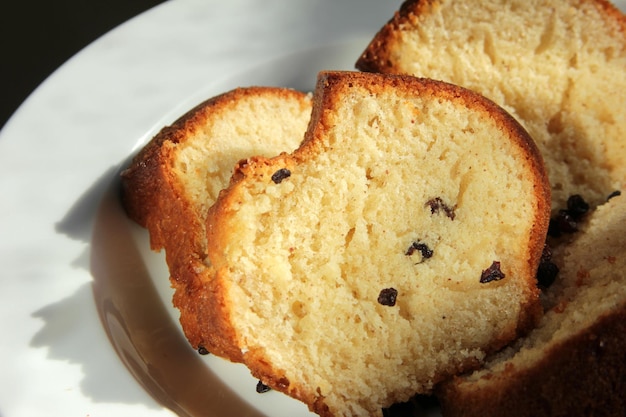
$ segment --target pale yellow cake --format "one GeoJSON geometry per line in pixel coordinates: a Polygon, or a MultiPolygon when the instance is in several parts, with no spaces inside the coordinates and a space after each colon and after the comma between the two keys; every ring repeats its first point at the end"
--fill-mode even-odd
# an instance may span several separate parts
{"type": "Polygon", "coordinates": [[[550,192],[542,160],[531,138],[511,116],[482,96],[450,84],[411,77],[348,72],[322,72],[316,88],[311,123],[299,149],[273,158],[253,157],[239,163],[229,187],[221,193],[207,216],[208,256],[217,274],[206,286],[208,314],[221,350],[232,360],[244,362],[263,383],[299,399],[321,416],[382,416],[381,409],[418,393],[429,393],[437,382],[461,371],[475,368],[485,357],[531,329],[541,312],[534,275],[542,252],[550,214],[550,192]]]}
{"type": "Polygon", "coordinates": [[[407,74],[437,79],[460,85],[481,93],[503,107],[523,125],[537,144],[545,160],[552,188],[553,213],[565,207],[566,201],[573,194],[581,195],[593,206],[601,204],[612,191],[622,188],[626,181],[626,19],[622,13],[605,0],[488,0],[477,2],[446,0],[408,0],[373,39],[356,64],[357,68],[367,71],[407,74]]]}
{"type": "Polygon", "coordinates": [[[490,359],[485,368],[468,376],[456,378],[439,388],[444,416],[465,417],[598,416],[626,416],[626,292],[626,195],[613,197],[590,214],[570,243],[554,254],[554,261],[562,266],[557,281],[547,294],[546,313],[535,330],[512,346],[490,359]]]}
{"type": "Polygon", "coordinates": [[[238,161],[251,155],[271,156],[295,149],[302,141],[310,116],[312,105],[309,95],[289,89],[266,87],[247,87],[233,90],[207,100],[182,116],[170,126],[163,128],[133,159],[128,168],[122,172],[122,198],[125,209],[131,218],[148,229],[152,248],[157,251],[164,248],[172,285],[175,289],[174,304],[181,312],[180,320],[186,335],[193,346],[203,351],[210,347],[219,354],[219,348],[210,342],[215,335],[208,332],[206,309],[206,282],[211,280],[214,273],[206,257],[206,239],[205,222],[207,210],[217,198],[220,190],[227,186],[234,167],[238,161]]]}
{"type": "Polygon", "coordinates": [[[606,198],[625,188],[626,180],[626,17],[605,0],[527,1],[488,0],[479,2],[407,0],[375,37],[355,65],[363,71],[409,74],[446,80],[480,92],[505,108],[528,130],[542,153],[551,183],[553,224],[549,241],[553,251],[552,270],[560,269],[554,284],[545,289],[546,315],[537,331],[487,362],[484,370],[455,379],[440,389],[445,417],[500,416],[626,416],[626,340],[624,336],[625,300],[622,288],[626,276],[621,258],[626,252],[626,239],[623,232],[625,209],[620,196],[605,206],[606,198]],[[572,199],[587,202],[591,213],[574,219],[567,204],[572,199]]]}

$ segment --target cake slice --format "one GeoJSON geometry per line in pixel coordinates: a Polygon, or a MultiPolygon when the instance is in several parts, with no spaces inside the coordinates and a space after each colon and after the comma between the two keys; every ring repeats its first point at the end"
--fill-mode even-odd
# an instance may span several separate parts
{"type": "Polygon", "coordinates": [[[554,255],[556,263],[562,264],[559,279],[549,293],[547,300],[547,310],[538,327],[527,336],[489,360],[484,368],[470,375],[455,378],[439,387],[440,399],[445,417],[537,417],[626,416],[626,262],[626,197],[622,195],[611,199],[591,213],[569,245],[554,255]]]}
{"type": "Polygon", "coordinates": [[[429,393],[436,383],[458,372],[475,368],[485,357],[529,330],[536,323],[541,309],[534,275],[543,249],[550,211],[550,192],[542,160],[528,133],[502,109],[480,95],[454,85],[415,77],[332,71],[320,73],[313,100],[312,119],[302,145],[292,153],[271,158],[255,157],[239,163],[228,188],[222,192],[207,216],[208,257],[217,274],[206,284],[208,325],[212,326],[222,352],[228,352],[231,360],[244,362],[263,383],[305,402],[315,412],[323,416],[382,416],[381,409],[420,393],[429,393]]]}
{"type": "Polygon", "coordinates": [[[573,195],[580,195],[593,207],[601,204],[612,191],[622,188],[626,181],[626,61],[626,17],[608,2],[603,0],[568,0],[555,2],[551,0],[487,0],[478,2],[406,0],[388,23],[376,34],[356,63],[357,68],[366,71],[412,75],[437,79],[460,85],[478,92],[502,106],[522,124],[537,144],[544,158],[552,187],[553,215],[566,206],[567,199],[573,195]]]}
{"type": "Polygon", "coordinates": [[[310,116],[312,105],[309,95],[289,89],[266,87],[249,87],[232,90],[203,102],[182,116],[170,126],[164,128],[136,155],[128,167],[122,173],[122,200],[129,217],[149,230],[152,250],[164,249],[172,285],[175,289],[174,304],[181,312],[180,320],[184,331],[191,344],[202,351],[209,345],[219,354],[219,348],[209,342],[215,336],[207,332],[206,313],[207,282],[212,279],[213,270],[206,257],[206,238],[205,223],[207,210],[217,198],[220,190],[227,186],[234,167],[238,161],[251,155],[271,156],[295,149],[302,141],[310,116]]]}
{"type": "Polygon", "coordinates": [[[427,76],[459,84],[484,94],[509,111],[530,133],[542,153],[551,183],[553,224],[549,241],[553,252],[552,269],[561,268],[552,287],[544,288],[547,313],[538,330],[486,363],[484,370],[455,379],[441,388],[444,416],[625,416],[624,394],[626,357],[623,322],[626,311],[621,290],[626,274],[619,264],[626,243],[619,233],[623,227],[624,203],[617,200],[604,207],[607,197],[626,187],[626,50],[626,17],[604,0],[530,1],[483,1],[470,4],[451,0],[431,1],[408,0],[374,38],[356,64],[361,70],[427,76]],[[579,227],[568,206],[572,199],[589,203],[590,210],[600,206],[588,225],[579,227]],[[600,350],[607,353],[601,359],[597,354],[600,350]],[[599,227],[605,221],[611,227],[599,227]]]}

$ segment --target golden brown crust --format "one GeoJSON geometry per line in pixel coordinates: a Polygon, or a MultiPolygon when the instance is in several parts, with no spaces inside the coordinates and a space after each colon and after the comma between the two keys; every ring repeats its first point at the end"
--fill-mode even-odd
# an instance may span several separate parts
{"type": "MultiPolygon", "coordinates": [[[[311,122],[302,144],[291,156],[284,154],[274,159],[256,158],[241,162],[235,169],[228,191],[224,190],[226,196],[220,199],[219,203],[210,209],[210,216],[215,218],[225,216],[230,207],[238,204],[236,189],[237,184],[245,179],[247,172],[260,171],[264,165],[270,168],[264,175],[271,175],[274,165],[290,165],[307,159],[323,141],[326,125],[334,122],[325,118],[325,110],[333,107],[332,101],[341,99],[340,95],[322,93],[326,90],[334,89],[333,85],[340,83],[348,87],[347,74],[353,81],[367,85],[370,90],[374,92],[388,87],[412,89],[426,95],[430,95],[460,103],[469,108],[478,109],[496,120],[498,125],[507,131],[507,135],[515,140],[522,154],[526,156],[527,170],[534,178],[537,206],[535,210],[536,218],[528,251],[529,270],[533,271],[537,269],[549,222],[550,189],[547,175],[540,152],[532,139],[519,123],[500,107],[488,99],[470,90],[448,83],[405,75],[377,74],[368,74],[355,72],[323,71],[319,74],[315,95],[323,100],[314,100],[311,122]],[[276,163],[280,157],[280,163],[276,163]]],[[[535,289],[531,301],[524,311],[528,314],[521,319],[515,334],[522,335],[535,325],[541,313],[541,309],[537,301],[539,292],[535,289]]],[[[220,223],[208,222],[209,241],[220,241],[223,234],[229,231],[218,229],[220,223]]],[[[218,266],[220,259],[213,259],[213,264],[218,266]]],[[[535,288],[534,281],[528,286],[535,288]]]]}
{"type": "Polygon", "coordinates": [[[606,17],[606,22],[612,25],[616,24],[617,26],[615,29],[617,32],[613,35],[618,38],[626,36],[626,15],[619,10],[614,4],[607,0],[581,0],[584,2],[588,1],[590,3],[595,5],[598,9],[602,11],[602,15],[606,17]]]}
{"type": "MultiPolygon", "coordinates": [[[[540,364],[523,371],[510,368],[505,373],[489,372],[490,377],[498,382],[482,385],[478,383],[473,384],[461,377],[440,387],[445,417],[471,416],[621,416],[626,415],[626,365],[624,323],[626,305],[600,316],[593,326],[577,334],[572,335],[570,339],[548,351],[540,364]],[[606,348],[602,357],[595,355],[601,343],[606,348]]],[[[404,30],[417,30],[423,21],[428,19],[442,1],[406,0],[389,22],[377,33],[356,63],[357,68],[364,71],[391,73],[403,73],[397,65],[398,57],[393,55],[396,43],[407,43],[401,39],[404,30]]],[[[583,5],[594,7],[600,11],[598,25],[603,27],[602,36],[624,41],[626,37],[626,16],[607,0],[575,0],[567,3],[571,10],[584,10],[588,14],[591,7],[579,7],[583,5]]],[[[623,172],[614,167],[609,173],[624,185],[623,172]]],[[[590,143],[599,150],[607,146],[593,134],[590,143]]],[[[583,27],[583,31],[594,31],[591,26],[583,27]]],[[[592,34],[586,41],[594,42],[592,34]]],[[[623,139],[621,135],[613,139],[617,141],[623,139]]],[[[550,159],[551,155],[546,153],[546,159],[550,159]]],[[[424,60],[429,61],[425,53],[424,60]]]]}
{"type": "MultiPolygon", "coordinates": [[[[497,121],[497,123],[517,145],[520,149],[520,154],[525,155],[528,173],[533,176],[536,195],[534,200],[537,204],[534,211],[536,217],[528,248],[528,261],[529,271],[536,271],[545,242],[549,220],[551,195],[548,177],[541,154],[535,143],[526,131],[513,117],[492,101],[472,91],[456,85],[433,80],[406,75],[350,73],[350,77],[356,82],[365,83],[372,92],[385,88],[389,85],[395,88],[407,88],[425,95],[429,95],[459,103],[468,108],[480,111],[497,121]],[[386,82],[380,82],[383,77],[386,82]]],[[[502,348],[514,338],[524,335],[536,325],[542,314],[542,309],[538,301],[539,293],[533,276],[527,284],[530,292],[527,305],[523,308],[517,328],[511,330],[509,334],[503,335],[502,340],[495,340],[492,351],[502,348]]],[[[310,128],[305,135],[304,145],[293,154],[295,158],[310,151],[308,147],[320,142],[324,134],[324,126],[332,121],[325,120],[324,109],[331,108],[332,103],[316,100],[314,104],[310,128]]],[[[317,90],[331,89],[333,84],[342,83],[349,87],[344,78],[345,73],[330,71],[322,71],[318,79],[317,90]]],[[[325,100],[335,100],[339,97],[331,94],[322,94],[325,100]]]]}
{"type": "Polygon", "coordinates": [[[623,416],[626,409],[626,365],[624,321],[626,314],[626,297],[623,288],[624,247],[623,234],[625,207],[623,197],[615,197],[590,214],[590,218],[570,241],[563,261],[560,279],[548,292],[548,311],[535,331],[526,339],[519,340],[512,349],[487,362],[487,367],[476,374],[459,376],[441,385],[439,393],[445,417],[491,415],[501,415],[506,409],[509,416],[623,416]]]}
{"type": "MultiPolygon", "coordinates": [[[[245,96],[271,94],[278,98],[303,100],[305,94],[291,89],[264,87],[250,87],[236,89],[206,100],[184,114],[171,125],[164,128],[134,157],[130,165],[121,173],[122,183],[122,202],[129,217],[150,231],[151,246],[153,250],[164,249],[167,241],[171,241],[170,233],[178,231],[185,235],[187,230],[200,230],[204,227],[196,222],[198,215],[187,198],[184,187],[171,171],[171,164],[175,156],[174,151],[177,144],[186,142],[194,133],[212,123],[212,119],[218,112],[227,112],[239,100],[245,96]],[[178,221],[185,222],[192,221],[192,224],[177,224],[178,221]]],[[[189,239],[193,242],[203,241],[204,237],[193,236],[189,239]]],[[[184,237],[174,238],[178,243],[184,243],[184,237]]],[[[193,253],[198,253],[198,247],[193,244],[193,253]]],[[[181,258],[171,253],[172,261],[181,258]]],[[[183,244],[186,249],[189,245],[183,244]]]]}
{"type": "Polygon", "coordinates": [[[398,32],[401,31],[404,24],[415,20],[419,16],[427,14],[430,7],[437,3],[437,0],[405,0],[394,15],[379,31],[373,38],[365,50],[357,60],[355,67],[361,71],[368,72],[395,73],[395,65],[390,58],[388,44],[398,36],[398,32]]]}
{"type": "Polygon", "coordinates": [[[490,376],[497,379],[500,389],[494,390],[491,384],[483,391],[477,383],[475,389],[468,391],[457,391],[444,384],[439,395],[446,399],[442,404],[442,414],[447,417],[498,417],[502,416],[519,417],[549,416],[554,417],[589,416],[601,416],[614,417],[626,415],[626,354],[623,348],[626,344],[626,304],[597,319],[593,325],[546,352],[539,364],[523,371],[510,368],[506,372],[490,376]]]}
{"type": "MultiPolygon", "coordinates": [[[[389,46],[397,40],[405,26],[416,26],[420,17],[428,15],[432,9],[438,6],[441,0],[405,0],[395,14],[379,31],[373,38],[356,62],[355,67],[361,71],[368,72],[397,73],[398,71],[394,62],[389,46]]],[[[626,16],[610,2],[606,0],[581,0],[581,3],[588,3],[600,9],[605,17],[608,25],[615,26],[615,37],[624,37],[626,33],[626,16]]]]}
{"type": "Polygon", "coordinates": [[[229,113],[242,98],[259,96],[287,100],[301,101],[304,110],[310,107],[306,94],[291,89],[267,87],[249,87],[236,89],[214,97],[194,107],[169,126],[162,129],[133,159],[129,167],[122,172],[122,203],[129,217],[148,230],[150,234],[150,243],[153,250],[165,249],[166,260],[169,268],[171,284],[175,290],[173,304],[181,311],[180,321],[187,337],[194,348],[203,347],[214,353],[236,361],[241,361],[241,352],[234,348],[232,328],[223,320],[228,317],[227,306],[221,299],[223,282],[215,277],[215,270],[206,260],[206,234],[204,229],[206,213],[200,213],[189,195],[182,180],[173,172],[174,161],[178,157],[177,146],[191,140],[195,140],[194,135],[214,123],[217,118],[237,116],[229,113]]]}
{"type": "MultiPolygon", "coordinates": [[[[446,83],[409,76],[376,74],[352,72],[324,71],[319,76],[314,98],[311,121],[302,145],[291,154],[283,154],[273,158],[254,157],[240,162],[235,169],[229,187],[221,192],[217,201],[209,210],[206,226],[208,249],[213,266],[228,275],[229,265],[221,246],[231,232],[232,222],[228,220],[237,211],[239,206],[246,203],[244,199],[246,180],[250,178],[268,178],[280,167],[291,168],[295,165],[308,160],[314,155],[325,150],[328,128],[336,122],[332,109],[336,108],[335,101],[344,99],[343,91],[352,87],[352,83],[366,86],[375,96],[377,91],[392,88],[409,90],[414,94],[455,102],[459,105],[483,113],[494,121],[514,142],[525,159],[526,169],[534,184],[536,205],[533,210],[536,216],[527,253],[528,271],[536,270],[544,243],[549,220],[550,204],[550,188],[540,153],[526,131],[509,114],[489,100],[469,90],[446,83]]],[[[332,416],[322,396],[314,395],[299,385],[297,381],[288,381],[280,370],[275,369],[263,354],[250,350],[243,354],[243,361],[254,375],[273,388],[286,393],[308,404],[312,410],[321,415],[332,416]]],[[[527,302],[517,324],[493,341],[493,345],[484,347],[487,352],[495,351],[531,329],[539,319],[541,313],[534,273],[527,273],[527,302]]],[[[480,364],[473,358],[457,366],[459,371],[474,369],[480,364]]],[[[435,375],[434,380],[441,380],[448,375],[435,375]]]]}

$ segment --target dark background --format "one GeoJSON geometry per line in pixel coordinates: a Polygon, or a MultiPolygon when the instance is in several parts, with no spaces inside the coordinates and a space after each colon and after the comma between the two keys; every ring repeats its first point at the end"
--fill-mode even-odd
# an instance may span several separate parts
{"type": "Polygon", "coordinates": [[[103,34],[136,15],[164,1],[162,0],[39,0],[33,1],[23,0],[19,1],[3,1],[0,5],[0,111],[0,129],[34,89],[69,58],[103,34]]]}

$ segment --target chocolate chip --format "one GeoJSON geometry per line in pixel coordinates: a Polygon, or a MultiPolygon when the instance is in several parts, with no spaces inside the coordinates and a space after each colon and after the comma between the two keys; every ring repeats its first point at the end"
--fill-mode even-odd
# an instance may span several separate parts
{"type": "Polygon", "coordinates": [[[260,380],[257,383],[256,388],[256,392],[259,393],[265,393],[271,391],[271,387],[270,387],[266,385],[260,380]]]}
{"type": "Polygon", "coordinates": [[[548,234],[551,236],[556,237],[560,236],[564,233],[570,234],[578,231],[578,223],[576,219],[566,210],[559,210],[556,216],[550,219],[548,234]]]}
{"type": "Polygon", "coordinates": [[[433,250],[429,248],[426,244],[419,241],[419,240],[414,242],[413,242],[406,252],[405,251],[405,255],[409,256],[413,255],[415,251],[419,251],[424,259],[432,258],[433,254],[433,250]]]}
{"type": "Polygon", "coordinates": [[[271,178],[274,183],[278,184],[282,182],[285,179],[291,176],[291,172],[289,169],[285,168],[281,168],[273,174],[271,178]]]}
{"type": "Polygon", "coordinates": [[[558,266],[553,262],[551,261],[552,255],[552,251],[548,245],[544,245],[544,248],[540,260],[536,276],[537,281],[540,287],[547,288],[551,286],[554,282],[558,274],[559,270],[558,266]]]}
{"type": "Polygon", "coordinates": [[[554,283],[559,272],[559,268],[555,263],[551,262],[541,263],[538,268],[537,273],[537,280],[539,285],[543,288],[548,288],[554,283]]]}
{"type": "Polygon", "coordinates": [[[589,210],[589,204],[579,195],[573,195],[568,198],[567,203],[567,212],[572,218],[576,220],[580,220],[589,210]]]}
{"type": "Polygon", "coordinates": [[[579,195],[571,195],[567,201],[567,209],[562,209],[557,212],[557,215],[550,219],[548,235],[554,237],[558,237],[565,233],[570,234],[578,231],[578,222],[589,212],[589,204],[579,195]]]}
{"type": "Polygon", "coordinates": [[[397,295],[398,293],[396,289],[392,288],[386,288],[382,290],[381,290],[378,297],[377,301],[382,305],[389,306],[394,306],[396,303],[397,295]]]}
{"type": "Polygon", "coordinates": [[[439,212],[439,211],[443,211],[447,217],[454,221],[455,216],[455,212],[453,207],[448,206],[440,197],[436,197],[426,202],[428,203],[424,204],[430,207],[431,211],[431,214],[435,214],[439,212]]]}
{"type": "Polygon", "coordinates": [[[617,191],[613,191],[607,198],[607,202],[608,201],[613,198],[621,195],[621,191],[619,190],[615,190],[617,191]]]}
{"type": "Polygon", "coordinates": [[[500,262],[494,260],[490,267],[485,270],[483,270],[481,274],[480,283],[487,283],[505,278],[505,274],[501,271],[500,266],[500,262]]]}
{"type": "Polygon", "coordinates": [[[200,355],[207,355],[211,353],[203,346],[203,345],[199,345],[197,350],[200,355]]]}

